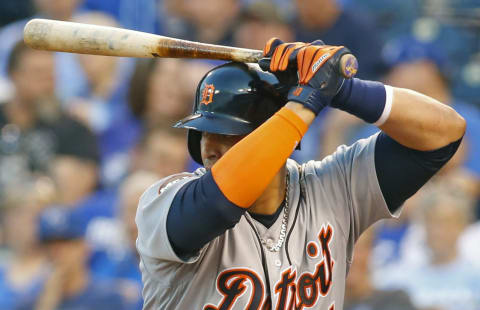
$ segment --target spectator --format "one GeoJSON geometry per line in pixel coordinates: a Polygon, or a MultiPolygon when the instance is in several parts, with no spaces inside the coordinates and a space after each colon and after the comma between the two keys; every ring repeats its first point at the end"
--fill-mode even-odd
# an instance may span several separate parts
{"type": "Polygon", "coordinates": [[[30,0],[25,1],[9,0],[3,0],[0,5],[0,27],[15,21],[19,19],[24,18],[31,16],[33,9],[32,4],[30,0]]]}
{"type": "Polygon", "coordinates": [[[46,174],[59,144],[58,135],[60,126],[68,127],[73,121],[61,113],[59,103],[54,94],[54,75],[53,70],[54,66],[52,53],[29,49],[23,42],[19,42],[12,51],[9,60],[8,71],[15,88],[14,97],[0,106],[0,193],[3,186],[24,183],[30,180],[33,174],[46,174]]]}
{"type": "MultiPolygon", "coordinates": [[[[421,209],[421,205],[425,195],[433,195],[427,190],[429,185],[434,189],[438,187],[463,194],[467,197],[472,200],[470,213],[474,214],[475,202],[478,198],[478,188],[472,188],[470,176],[465,174],[465,170],[457,167],[448,169],[445,166],[437,175],[430,180],[430,184],[426,186],[425,190],[421,190],[405,203],[405,212],[402,212],[399,222],[387,221],[377,226],[377,235],[372,259],[375,265],[375,270],[383,270],[383,268],[400,264],[411,264],[415,265],[426,260],[425,256],[424,231],[422,226],[417,224],[417,210],[421,209]]],[[[478,262],[474,244],[478,241],[478,229],[472,228],[463,233],[464,237],[460,243],[460,256],[465,259],[470,263],[480,266],[478,262]]]]}
{"type": "Polygon", "coordinates": [[[296,33],[296,41],[309,42],[320,39],[330,45],[343,45],[349,48],[356,57],[361,65],[357,75],[363,79],[372,79],[377,80],[385,73],[387,68],[383,62],[380,54],[383,43],[380,38],[380,34],[368,20],[360,15],[343,9],[337,0],[297,0],[296,4],[298,15],[298,19],[295,25],[296,33]]]}
{"type": "MultiPolygon", "coordinates": [[[[55,69],[56,91],[57,95],[63,100],[84,87],[85,83],[83,76],[78,73],[79,68],[74,59],[73,55],[66,53],[55,53],[55,69]]],[[[2,42],[0,49],[0,83],[8,83],[7,66],[8,58],[14,45],[23,39],[23,31],[24,27],[29,20],[29,17],[9,24],[0,29],[0,42],[2,42]]],[[[79,5],[84,0],[32,0],[38,12],[34,17],[46,18],[58,20],[70,20],[79,5]]]]}
{"type": "Polygon", "coordinates": [[[154,58],[154,59],[138,60],[131,82],[131,87],[129,93],[129,102],[131,109],[136,116],[141,119],[145,128],[152,128],[158,125],[170,124],[175,120],[181,118],[190,113],[193,99],[193,94],[196,88],[195,79],[199,79],[211,67],[203,62],[168,58],[161,59],[154,58]]]}
{"type": "Polygon", "coordinates": [[[187,22],[187,16],[189,15],[187,11],[187,0],[162,0],[161,12],[160,16],[163,18],[161,22],[162,22],[163,33],[169,36],[180,38],[186,38],[190,27],[187,22]]]}
{"type": "MultiPolygon", "coordinates": [[[[140,130],[138,122],[133,116],[127,104],[126,99],[134,63],[132,59],[115,57],[80,54],[75,55],[87,79],[88,88],[66,103],[67,110],[75,117],[93,130],[98,137],[101,158],[100,175],[101,183],[106,186],[116,186],[125,175],[128,167],[128,153],[137,140],[140,130]]],[[[72,19],[76,22],[105,26],[118,27],[117,22],[110,16],[98,13],[85,13],[77,15],[72,19]]]]}
{"type": "Polygon", "coordinates": [[[231,46],[233,43],[233,30],[237,22],[241,7],[241,0],[205,0],[203,1],[184,1],[186,16],[186,22],[191,25],[186,39],[207,43],[226,45],[231,46]]]}
{"type": "Polygon", "coordinates": [[[89,220],[99,216],[113,217],[114,213],[114,206],[115,198],[113,190],[102,188],[99,183],[99,154],[96,137],[85,127],[79,123],[71,123],[66,126],[60,126],[58,135],[59,145],[56,156],[52,161],[50,169],[51,176],[56,186],[56,196],[53,204],[60,205],[63,207],[75,210],[85,218],[89,220]]]}
{"type": "Polygon", "coordinates": [[[142,309],[143,302],[141,294],[142,289],[141,274],[139,268],[139,261],[136,249],[137,228],[135,222],[135,215],[139,199],[142,193],[152,184],[161,178],[152,173],[143,171],[136,171],[126,178],[120,187],[119,194],[119,201],[117,207],[117,215],[115,219],[107,218],[96,218],[88,227],[88,232],[87,237],[95,252],[92,270],[96,275],[113,280],[121,285],[133,309],[142,309]]]}
{"type": "Polygon", "coordinates": [[[15,97],[0,107],[0,126],[2,132],[0,148],[0,161],[3,185],[8,184],[21,184],[30,180],[32,175],[42,175],[51,174],[57,187],[56,198],[56,203],[69,206],[89,206],[84,211],[92,212],[92,216],[96,214],[112,214],[111,201],[107,200],[108,195],[101,191],[97,191],[98,179],[97,173],[98,153],[96,139],[90,131],[80,123],[69,118],[63,114],[54,95],[53,62],[53,54],[48,52],[33,50],[27,47],[23,42],[19,42],[13,50],[9,63],[9,72],[16,89],[15,97]]]}
{"type": "MultiPolygon", "coordinates": [[[[124,58],[83,54],[75,54],[88,81],[88,89],[78,98],[78,102],[74,102],[76,98],[66,103],[80,120],[90,127],[96,132],[102,133],[105,129],[109,127],[115,114],[121,112],[125,113],[121,107],[122,103],[118,101],[124,100],[122,93],[126,87],[130,61],[124,58]]],[[[119,27],[118,23],[111,17],[102,13],[84,13],[73,17],[74,22],[113,27],[119,27]]]]}
{"type": "Polygon", "coordinates": [[[270,0],[264,0],[260,1],[257,1],[245,6],[242,10],[237,27],[235,27],[234,34],[234,46],[253,49],[263,49],[264,43],[273,37],[277,37],[286,42],[290,42],[294,41],[294,37],[293,30],[289,24],[290,21],[287,12],[283,11],[279,8],[270,0]]]}
{"type": "MultiPolygon", "coordinates": [[[[418,18],[424,14],[422,6],[428,3],[430,1],[402,0],[391,0],[387,1],[367,0],[338,0],[344,8],[352,12],[360,12],[360,14],[367,14],[368,18],[374,23],[375,29],[384,40],[388,40],[399,35],[410,32],[415,19],[418,18]]],[[[437,7],[443,4],[437,2],[435,6],[437,7]]]]}
{"type": "Polygon", "coordinates": [[[151,0],[138,0],[134,1],[128,0],[104,0],[100,1],[96,0],[84,0],[83,9],[90,11],[102,12],[112,16],[122,24],[124,28],[151,33],[161,33],[159,27],[163,21],[162,16],[159,16],[159,7],[163,1],[151,0]]]}
{"type": "Polygon", "coordinates": [[[416,309],[412,304],[406,292],[401,290],[381,290],[376,288],[372,282],[371,276],[370,263],[372,247],[375,233],[373,227],[364,232],[355,245],[354,254],[354,259],[348,274],[346,281],[346,292],[344,310],[360,310],[364,309],[375,310],[412,310],[416,309]]]}
{"type": "Polygon", "coordinates": [[[126,236],[128,240],[128,245],[131,251],[136,253],[137,227],[135,223],[135,219],[136,211],[140,197],[147,188],[162,178],[152,172],[142,171],[137,171],[133,173],[123,182],[119,192],[119,217],[125,230],[126,236]]]}
{"type": "Polygon", "coordinates": [[[14,188],[9,189],[7,197],[3,205],[2,212],[2,226],[5,245],[8,247],[10,254],[6,260],[2,264],[0,270],[0,308],[5,310],[16,309],[26,302],[30,302],[35,299],[40,291],[43,282],[46,276],[45,270],[47,261],[45,255],[44,250],[38,242],[36,234],[37,217],[41,207],[35,197],[36,190],[29,184],[25,184],[21,187],[14,188]]]}
{"type": "Polygon", "coordinates": [[[34,0],[34,3],[38,11],[46,17],[51,19],[68,21],[72,17],[76,10],[83,0],[34,0]]]}
{"type": "Polygon", "coordinates": [[[425,193],[420,202],[419,209],[421,217],[421,221],[417,231],[417,239],[424,232],[425,240],[417,243],[419,248],[411,251],[423,252],[423,258],[415,262],[410,261],[379,272],[375,279],[381,287],[398,288],[406,289],[415,305],[420,308],[430,307],[448,310],[459,309],[471,310],[480,308],[480,299],[478,292],[480,285],[480,271],[467,262],[464,258],[460,256],[458,239],[471,221],[473,204],[470,196],[461,192],[452,192],[444,188],[437,188],[425,193]]]}
{"type": "Polygon", "coordinates": [[[57,187],[57,199],[55,203],[68,206],[73,206],[81,202],[92,193],[96,191],[98,184],[98,165],[99,157],[96,139],[94,135],[85,127],[78,123],[75,125],[69,123],[69,127],[65,126],[62,131],[58,133],[59,145],[56,156],[52,161],[50,170],[53,179],[57,187]]]}
{"type": "Polygon", "coordinates": [[[45,246],[51,263],[51,270],[39,296],[36,301],[24,309],[50,310],[57,309],[126,309],[126,304],[123,297],[115,283],[96,279],[92,277],[88,269],[89,249],[84,237],[87,221],[82,215],[68,209],[52,207],[45,210],[42,214],[39,221],[39,238],[45,246]]]}
{"type": "Polygon", "coordinates": [[[480,247],[478,247],[478,242],[480,239],[480,221],[477,221],[471,225],[464,231],[459,239],[459,251],[461,256],[470,264],[474,265],[477,270],[480,270],[480,261],[478,258],[480,254],[480,247]]]}
{"type": "Polygon", "coordinates": [[[121,259],[117,259],[114,265],[114,277],[123,280],[128,284],[129,283],[135,287],[135,292],[132,287],[130,295],[134,309],[142,309],[143,301],[141,292],[143,287],[141,273],[139,267],[140,262],[136,248],[136,241],[138,233],[135,221],[135,217],[139,200],[144,191],[152,184],[160,179],[157,175],[147,172],[138,171],[130,175],[122,184],[119,194],[119,218],[121,222],[121,226],[126,236],[125,252],[121,259]]]}
{"type": "Polygon", "coordinates": [[[143,170],[153,172],[161,178],[183,170],[187,167],[189,156],[185,146],[187,141],[185,132],[164,125],[153,128],[145,133],[137,148],[133,161],[133,170],[143,170]]]}

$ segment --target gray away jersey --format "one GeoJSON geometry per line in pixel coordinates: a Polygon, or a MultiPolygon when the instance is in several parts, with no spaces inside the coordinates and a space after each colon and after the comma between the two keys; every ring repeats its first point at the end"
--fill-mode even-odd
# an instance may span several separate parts
{"type": "Polygon", "coordinates": [[[140,267],[143,281],[144,309],[200,309],[204,310],[223,309],[309,309],[343,310],[345,279],[350,265],[355,241],[368,226],[382,218],[397,217],[390,213],[383,198],[377,179],[374,164],[374,151],[377,134],[369,138],[358,141],[350,147],[340,146],[334,154],[320,161],[310,161],[302,166],[303,173],[301,178],[299,166],[292,160],[287,160],[287,167],[290,173],[289,203],[290,209],[287,231],[288,237],[279,252],[270,252],[264,246],[266,273],[262,265],[262,253],[259,238],[276,243],[280,234],[282,216],[268,229],[245,213],[238,224],[204,246],[196,256],[182,259],[176,255],[167,237],[166,222],[168,211],[175,195],[182,186],[205,173],[205,169],[199,169],[193,174],[186,174],[165,186],[170,178],[163,179],[150,187],[141,197],[136,217],[139,233],[136,245],[141,257],[140,267]],[[268,296],[271,296],[272,305],[268,305],[268,296]]]}

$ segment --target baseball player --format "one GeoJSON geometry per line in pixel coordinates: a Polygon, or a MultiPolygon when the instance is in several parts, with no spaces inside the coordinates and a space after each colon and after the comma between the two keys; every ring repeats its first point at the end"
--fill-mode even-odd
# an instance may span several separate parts
{"type": "Polygon", "coordinates": [[[188,148],[193,159],[205,166],[192,173],[183,173],[165,178],[152,185],[141,197],[136,217],[139,232],[137,243],[144,286],[144,309],[342,309],[346,277],[352,258],[354,243],[364,230],[379,219],[397,217],[404,201],[419,189],[455,152],[465,131],[465,122],[453,109],[419,93],[359,79],[344,79],[336,70],[340,57],[350,52],[343,46],[326,46],[320,41],[309,43],[285,43],[273,38],[266,44],[264,55],[271,58],[269,72],[262,71],[256,64],[229,63],[215,68],[205,75],[198,86],[193,114],[174,126],[188,129],[188,148]],[[300,165],[288,158],[318,113],[326,106],[341,109],[379,127],[382,131],[349,147],[340,146],[335,153],[320,161],[313,161],[300,165]],[[293,87],[281,82],[270,71],[279,76],[299,78],[293,87]]]}

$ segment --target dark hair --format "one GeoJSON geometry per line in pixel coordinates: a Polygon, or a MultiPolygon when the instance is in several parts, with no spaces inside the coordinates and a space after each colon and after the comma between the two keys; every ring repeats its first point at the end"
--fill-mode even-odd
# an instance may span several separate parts
{"type": "Polygon", "coordinates": [[[12,73],[12,72],[16,70],[19,66],[20,60],[24,53],[28,52],[33,50],[27,46],[23,41],[22,39],[15,44],[10,53],[7,60],[7,72],[10,77],[12,73]]]}
{"type": "Polygon", "coordinates": [[[128,103],[130,107],[133,114],[138,118],[142,119],[146,109],[147,103],[147,97],[148,93],[149,81],[157,63],[157,59],[153,58],[154,59],[143,59],[137,60],[134,72],[131,79],[130,86],[128,94],[128,103]]]}
{"type": "Polygon", "coordinates": [[[78,121],[68,118],[64,118],[57,123],[55,127],[58,139],[58,143],[56,151],[56,155],[63,155],[70,156],[89,161],[96,164],[100,164],[100,152],[98,148],[98,143],[97,138],[91,130],[78,121]]]}

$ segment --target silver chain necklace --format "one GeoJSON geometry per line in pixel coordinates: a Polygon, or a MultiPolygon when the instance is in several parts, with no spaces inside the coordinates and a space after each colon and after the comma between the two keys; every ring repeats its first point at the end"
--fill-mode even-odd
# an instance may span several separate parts
{"type": "Polygon", "coordinates": [[[289,182],[290,184],[289,177],[289,173],[287,170],[286,184],[285,203],[283,211],[283,215],[280,233],[279,238],[276,244],[270,243],[266,241],[266,240],[262,238],[261,241],[262,245],[264,245],[269,251],[274,252],[279,252],[285,240],[286,235],[287,225],[289,213],[289,182]]]}

